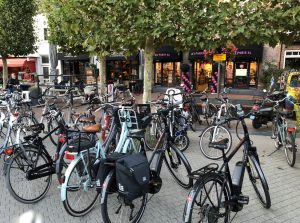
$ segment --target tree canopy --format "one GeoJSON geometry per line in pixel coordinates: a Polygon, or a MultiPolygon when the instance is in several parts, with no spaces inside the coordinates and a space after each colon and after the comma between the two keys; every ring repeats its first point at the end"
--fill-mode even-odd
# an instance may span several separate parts
{"type": "Polygon", "coordinates": [[[213,49],[231,43],[238,45],[258,43],[268,43],[273,46],[280,42],[288,43],[299,37],[300,13],[299,0],[258,0],[254,1],[242,0],[142,0],[44,0],[47,6],[47,13],[50,23],[60,27],[59,32],[64,34],[69,43],[81,45],[91,52],[104,55],[110,50],[133,52],[139,49],[145,49],[144,100],[150,100],[151,83],[153,72],[152,60],[155,48],[165,43],[172,44],[179,49],[197,48],[202,49],[213,49]]]}
{"type": "Polygon", "coordinates": [[[9,56],[24,56],[28,54],[33,53],[35,49],[35,45],[36,37],[34,31],[34,23],[33,19],[37,8],[34,0],[0,0],[0,54],[2,58],[4,66],[3,69],[3,81],[5,85],[7,78],[7,69],[6,58],[9,56]]]}

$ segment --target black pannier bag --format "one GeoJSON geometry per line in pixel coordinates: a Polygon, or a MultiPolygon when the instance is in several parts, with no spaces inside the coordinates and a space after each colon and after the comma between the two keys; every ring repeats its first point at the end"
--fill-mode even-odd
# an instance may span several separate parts
{"type": "Polygon", "coordinates": [[[119,159],[123,157],[127,156],[127,154],[121,153],[111,153],[113,154],[109,154],[106,158],[98,158],[95,162],[93,166],[94,171],[96,174],[96,188],[99,193],[101,192],[103,184],[107,176],[110,171],[111,170],[115,168],[115,162],[119,159]]]}
{"type": "Polygon", "coordinates": [[[132,154],[122,158],[118,159],[116,163],[116,180],[119,193],[129,202],[137,198],[142,196],[148,192],[150,173],[150,169],[148,161],[145,155],[141,154],[132,154]]]}

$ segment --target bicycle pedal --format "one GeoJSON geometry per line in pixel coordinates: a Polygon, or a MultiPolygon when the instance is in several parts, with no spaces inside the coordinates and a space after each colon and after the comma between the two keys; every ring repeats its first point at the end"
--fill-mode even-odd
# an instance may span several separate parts
{"type": "Polygon", "coordinates": [[[239,195],[237,199],[237,203],[240,204],[247,205],[249,202],[249,196],[245,195],[239,195]]]}
{"type": "Polygon", "coordinates": [[[273,136],[272,134],[271,139],[276,139],[278,137],[274,135],[273,136]]]}

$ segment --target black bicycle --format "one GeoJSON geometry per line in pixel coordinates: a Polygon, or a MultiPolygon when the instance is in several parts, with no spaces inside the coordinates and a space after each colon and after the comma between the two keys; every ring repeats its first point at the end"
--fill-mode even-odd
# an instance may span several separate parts
{"type": "MultiPolygon", "coordinates": [[[[162,181],[160,174],[163,162],[165,162],[168,169],[179,185],[187,189],[192,186],[192,178],[187,177],[191,172],[191,167],[183,153],[172,143],[169,126],[167,123],[167,118],[170,109],[162,109],[157,112],[163,117],[165,128],[160,136],[149,162],[150,166],[150,180],[148,186],[148,192],[144,194],[140,197],[129,201],[118,192],[118,186],[116,182],[116,172],[114,166],[116,161],[106,163],[112,168],[106,177],[102,185],[101,206],[102,217],[104,222],[139,222],[144,212],[147,202],[148,193],[152,194],[157,194],[160,190],[162,185],[162,181]]],[[[145,147],[143,144],[144,137],[141,132],[131,136],[141,140],[141,154],[146,155],[145,147]]]]}
{"type": "MultiPolygon", "coordinates": [[[[183,222],[231,222],[230,213],[233,212],[237,212],[241,211],[244,205],[248,204],[249,200],[248,196],[242,194],[242,189],[245,169],[247,170],[250,180],[259,199],[263,206],[267,209],[271,207],[271,200],[268,185],[265,177],[260,165],[259,159],[256,148],[252,144],[249,135],[247,126],[244,119],[250,115],[250,113],[244,116],[243,110],[240,105],[236,105],[238,118],[229,118],[232,120],[240,120],[244,131],[244,137],[230,154],[227,157],[224,150],[227,148],[228,139],[224,139],[218,142],[210,143],[211,149],[221,150],[223,155],[223,164],[220,169],[218,164],[212,163],[192,173],[191,177],[196,180],[194,185],[188,196],[185,206],[183,217],[183,222]],[[241,161],[237,162],[232,175],[231,174],[229,168],[229,163],[230,161],[242,146],[244,146],[243,153],[243,157],[241,161]]],[[[226,120],[223,121],[225,124],[226,120]]]]}

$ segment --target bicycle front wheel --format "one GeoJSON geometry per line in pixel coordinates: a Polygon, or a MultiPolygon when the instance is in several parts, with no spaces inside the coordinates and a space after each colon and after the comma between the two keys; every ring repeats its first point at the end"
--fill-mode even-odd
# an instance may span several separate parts
{"type": "Polygon", "coordinates": [[[66,172],[65,178],[65,182],[62,186],[61,191],[61,196],[66,198],[62,199],[65,210],[71,215],[75,217],[83,216],[90,212],[96,203],[97,197],[98,199],[99,194],[96,189],[95,177],[90,175],[91,171],[89,171],[92,167],[95,160],[95,154],[91,154],[90,163],[87,155],[77,161],[77,162],[73,167],[68,173],[66,172]]]}
{"type": "Polygon", "coordinates": [[[139,222],[145,210],[146,205],[147,201],[147,193],[141,197],[136,199],[131,202],[125,202],[123,198],[119,195],[114,171],[111,171],[106,178],[104,182],[105,188],[103,188],[101,198],[101,210],[103,221],[107,223],[115,223],[120,222],[129,223],[135,223],[139,222]]]}
{"type": "Polygon", "coordinates": [[[251,155],[248,159],[247,169],[249,177],[250,180],[259,199],[263,206],[264,207],[268,210],[271,206],[271,202],[268,185],[262,170],[258,162],[255,157],[251,155]]]}
{"type": "Polygon", "coordinates": [[[215,160],[221,158],[222,156],[222,151],[211,147],[208,145],[213,142],[218,142],[226,138],[229,140],[227,144],[227,148],[223,151],[226,153],[230,150],[232,143],[232,137],[230,133],[225,127],[218,125],[216,126],[210,126],[205,129],[204,130],[200,136],[199,144],[200,148],[200,150],[203,154],[207,158],[215,160]]]}
{"type": "Polygon", "coordinates": [[[229,204],[230,193],[229,188],[227,184],[221,176],[215,173],[209,173],[198,179],[189,194],[185,205],[183,217],[183,222],[187,223],[210,222],[230,222],[230,202],[229,204]]]}
{"type": "Polygon", "coordinates": [[[291,132],[287,132],[286,141],[285,150],[285,154],[288,164],[292,167],[294,166],[296,158],[296,152],[295,141],[295,137],[293,133],[291,132]]]}
{"type": "Polygon", "coordinates": [[[191,169],[190,165],[182,152],[173,145],[171,145],[167,148],[164,159],[167,167],[170,172],[176,181],[181,187],[186,188],[186,189],[191,187],[192,185],[192,179],[187,176],[191,173],[191,169]]]}
{"type": "Polygon", "coordinates": [[[52,162],[47,155],[43,151],[40,155],[37,148],[31,146],[25,148],[25,151],[20,150],[17,154],[13,155],[10,159],[7,167],[6,180],[6,185],[10,193],[14,198],[20,202],[28,204],[37,202],[43,198],[49,190],[52,180],[52,176],[50,175],[35,179],[29,180],[27,175],[37,167],[43,165],[48,164],[52,162]],[[27,160],[26,155],[28,158],[27,160]]]}

